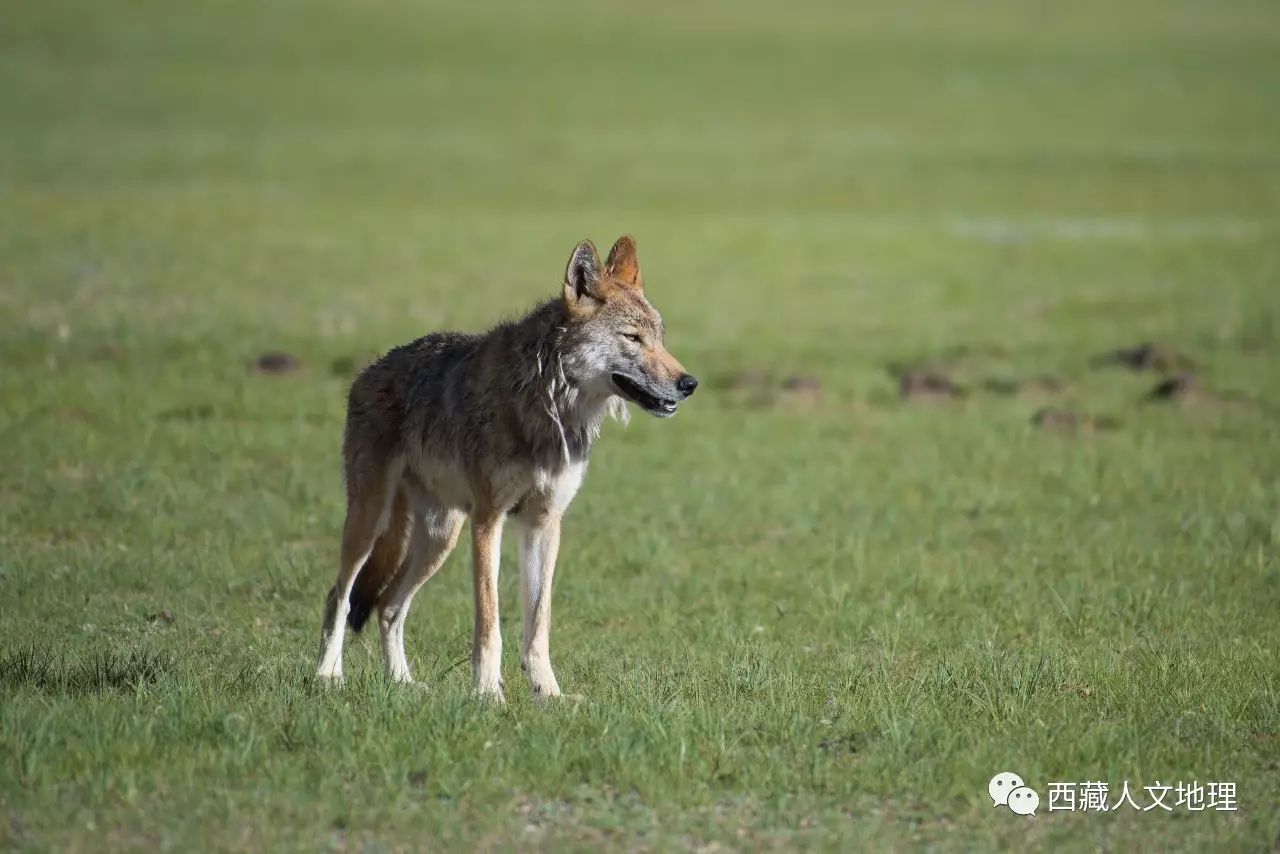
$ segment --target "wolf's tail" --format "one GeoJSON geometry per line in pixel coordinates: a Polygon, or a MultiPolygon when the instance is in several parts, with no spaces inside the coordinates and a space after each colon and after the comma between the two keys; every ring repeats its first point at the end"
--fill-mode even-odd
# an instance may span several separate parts
{"type": "Polygon", "coordinates": [[[406,552],[411,520],[407,499],[401,491],[397,491],[390,514],[387,528],[376,542],[368,558],[359,572],[351,592],[347,620],[348,626],[355,632],[361,631],[372,612],[391,583],[406,552]]]}

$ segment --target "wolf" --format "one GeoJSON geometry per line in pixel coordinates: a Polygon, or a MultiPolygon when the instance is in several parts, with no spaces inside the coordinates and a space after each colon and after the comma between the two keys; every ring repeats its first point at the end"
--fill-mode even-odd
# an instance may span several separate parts
{"type": "Polygon", "coordinates": [[[508,518],[519,531],[523,632],[520,660],[536,701],[561,696],[549,653],[552,587],[563,516],[583,480],[591,450],[607,415],[626,420],[626,401],[657,417],[671,417],[699,383],[665,347],[663,319],[646,298],[635,240],[625,235],[617,240],[603,265],[591,241],[580,242],[568,258],[561,295],[542,303],[520,320],[502,323],[484,334],[434,333],[392,350],[362,371],[350,388],[343,447],[347,503],[337,580],[325,602],[317,678],[340,682],[345,627],[358,631],[376,611],[386,671],[394,681],[413,682],[404,647],[404,626],[414,594],[441,568],[469,517],[473,549],[474,627],[471,661],[476,694],[504,701],[497,587],[501,535],[508,518]]]}

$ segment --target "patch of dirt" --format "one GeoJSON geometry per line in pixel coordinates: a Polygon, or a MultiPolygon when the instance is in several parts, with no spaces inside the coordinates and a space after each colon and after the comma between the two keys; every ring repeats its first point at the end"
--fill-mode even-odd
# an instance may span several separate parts
{"type": "Polygon", "coordinates": [[[779,380],[769,371],[762,369],[747,369],[721,380],[718,384],[742,398],[752,405],[764,407],[779,406],[803,410],[812,409],[823,401],[823,388],[821,380],[814,375],[792,374],[779,380]]]}
{"type": "Polygon", "coordinates": [[[1208,387],[1201,382],[1198,377],[1189,371],[1164,378],[1147,393],[1145,400],[1152,403],[1169,403],[1190,406],[1248,407],[1255,409],[1272,410],[1271,406],[1261,399],[1238,391],[1219,391],[1208,387]]]}
{"type": "Polygon", "coordinates": [[[817,377],[804,375],[791,375],[784,379],[782,383],[782,389],[790,391],[821,391],[822,386],[821,382],[817,377]]]}
{"type": "Polygon", "coordinates": [[[746,391],[764,388],[772,386],[773,382],[771,375],[767,371],[760,369],[747,369],[728,378],[725,382],[725,388],[734,391],[746,391]]]}
{"type": "Polygon", "coordinates": [[[790,375],[783,380],[781,386],[782,393],[779,397],[779,401],[794,408],[806,409],[816,407],[822,400],[822,383],[817,377],[805,375],[790,375]]]}
{"type": "Polygon", "coordinates": [[[280,375],[299,371],[302,366],[301,360],[291,354],[281,351],[272,351],[261,354],[254,362],[252,369],[260,373],[274,375],[280,375]]]}
{"type": "Polygon", "coordinates": [[[998,343],[957,344],[907,361],[895,361],[886,365],[888,372],[898,383],[900,399],[937,402],[967,397],[973,389],[981,389],[988,393],[1007,396],[1045,394],[1058,391],[1062,386],[1062,381],[1047,374],[1037,375],[1026,373],[1006,347],[998,343]]]}
{"type": "Polygon", "coordinates": [[[1148,399],[1155,401],[1177,401],[1204,400],[1208,398],[1209,394],[1199,383],[1195,376],[1190,373],[1181,373],[1162,380],[1148,393],[1148,399]]]}
{"type": "Polygon", "coordinates": [[[962,398],[966,392],[954,383],[951,379],[940,373],[914,370],[903,373],[899,380],[899,392],[902,399],[930,402],[937,402],[962,398]]]}
{"type": "Polygon", "coordinates": [[[1165,373],[1190,371],[1195,366],[1189,357],[1166,345],[1150,342],[1145,342],[1134,346],[1124,347],[1096,355],[1090,360],[1090,364],[1096,368],[1115,366],[1123,367],[1133,371],[1153,371],[1165,373]]]}
{"type": "Polygon", "coordinates": [[[1119,428],[1119,421],[1109,416],[1098,416],[1050,407],[1039,410],[1032,416],[1032,424],[1042,430],[1055,433],[1091,433],[1119,428]]]}

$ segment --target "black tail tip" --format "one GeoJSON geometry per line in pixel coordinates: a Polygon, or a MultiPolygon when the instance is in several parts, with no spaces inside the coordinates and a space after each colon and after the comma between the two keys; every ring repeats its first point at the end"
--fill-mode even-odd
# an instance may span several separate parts
{"type": "Polygon", "coordinates": [[[359,633],[367,622],[372,611],[372,603],[358,598],[355,591],[353,591],[347,618],[347,624],[352,631],[359,633]]]}

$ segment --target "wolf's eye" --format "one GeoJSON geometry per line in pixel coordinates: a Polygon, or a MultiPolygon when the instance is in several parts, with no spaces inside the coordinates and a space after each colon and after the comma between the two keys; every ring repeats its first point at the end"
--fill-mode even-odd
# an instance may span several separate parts
{"type": "Polygon", "coordinates": [[[632,333],[623,333],[623,337],[630,341],[638,344],[642,343],[642,339],[638,334],[632,333]]]}

